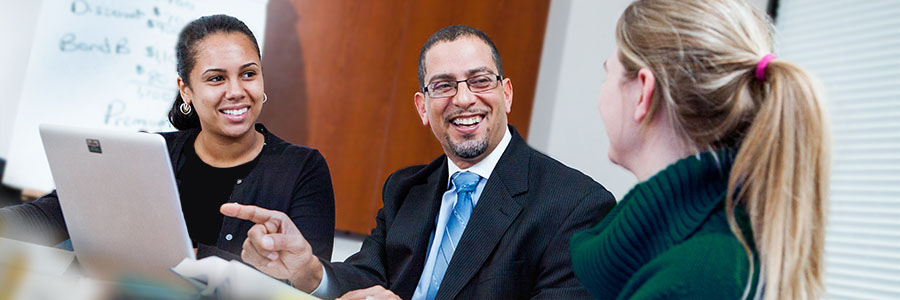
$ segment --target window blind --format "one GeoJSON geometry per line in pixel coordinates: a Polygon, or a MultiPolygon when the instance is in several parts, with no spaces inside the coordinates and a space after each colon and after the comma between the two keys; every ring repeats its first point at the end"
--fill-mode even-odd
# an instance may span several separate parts
{"type": "Polygon", "coordinates": [[[900,299],[900,0],[874,0],[858,1],[836,0],[780,0],[776,23],[778,31],[776,55],[799,65],[812,72],[824,86],[833,136],[830,214],[826,240],[826,281],[827,297],[833,299],[900,299]]]}

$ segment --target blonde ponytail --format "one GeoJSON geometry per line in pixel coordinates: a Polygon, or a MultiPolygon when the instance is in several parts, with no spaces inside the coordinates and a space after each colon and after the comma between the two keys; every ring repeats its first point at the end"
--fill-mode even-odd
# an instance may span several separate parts
{"type": "Polygon", "coordinates": [[[752,228],[754,245],[760,257],[765,299],[816,299],[823,296],[824,240],[829,188],[830,138],[822,97],[813,77],[800,68],[783,60],[773,59],[764,69],[764,78],[756,78],[756,68],[761,59],[772,51],[773,24],[743,0],[637,0],[626,9],[619,21],[616,32],[619,55],[628,76],[634,77],[640,68],[649,68],[656,77],[656,91],[646,123],[657,114],[667,114],[673,128],[696,153],[724,147],[739,149],[730,174],[726,208],[731,229],[746,250],[752,276],[754,260],[750,246],[737,224],[734,211],[740,204],[748,213],[752,228]]]}
{"type": "Polygon", "coordinates": [[[828,209],[828,193],[830,150],[830,140],[825,111],[821,105],[822,99],[812,77],[795,65],[775,59],[766,69],[766,81],[763,86],[761,106],[741,144],[729,180],[729,191],[738,191],[737,197],[726,196],[726,205],[732,230],[745,246],[732,211],[736,203],[742,203],[750,217],[756,246],[759,250],[760,260],[766,270],[764,277],[766,299],[818,299],[823,293],[825,225],[828,209]]]}

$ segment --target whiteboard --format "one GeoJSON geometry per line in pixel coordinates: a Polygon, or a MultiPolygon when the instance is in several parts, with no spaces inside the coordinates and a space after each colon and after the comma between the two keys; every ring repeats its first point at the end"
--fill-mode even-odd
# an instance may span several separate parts
{"type": "Polygon", "coordinates": [[[215,14],[228,14],[244,21],[257,38],[262,49],[263,43],[267,0],[127,0],[43,0],[39,14],[14,124],[3,184],[20,189],[26,188],[47,191],[52,190],[54,186],[38,132],[38,124],[46,123],[136,131],[143,130],[152,132],[174,130],[168,123],[167,114],[177,92],[175,46],[178,33],[189,22],[201,16],[215,14]]]}

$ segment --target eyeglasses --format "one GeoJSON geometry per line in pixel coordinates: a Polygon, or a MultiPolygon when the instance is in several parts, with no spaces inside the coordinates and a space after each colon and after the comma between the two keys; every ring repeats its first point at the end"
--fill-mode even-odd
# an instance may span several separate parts
{"type": "Polygon", "coordinates": [[[503,78],[499,75],[487,74],[475,76],[464,80],[455,81],[449,80],[436,81],[428,84],[423,90],[429,97],[436,98],[452,97],[456,95],[458,91],[458,84],[465,81],[469,90],[474,93],[482,92],[493,89],[498,87],[499,81],[503,78]]]}

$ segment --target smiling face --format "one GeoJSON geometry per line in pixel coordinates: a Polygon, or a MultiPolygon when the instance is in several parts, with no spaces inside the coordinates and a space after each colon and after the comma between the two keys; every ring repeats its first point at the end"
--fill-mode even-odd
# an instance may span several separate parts
{"type": "MultiPolygon", "coordinates": [[[[433,98],[421,92],[415,93],[415,103],[423,124],[429,126],[451,160],[462,168],[467,168],[480,161],[496,148],[503,137],[507,124],[507,114],[511,109],[513,92],[510,79],[503,79],[496,88],[472,94],[466,82],[460,82],[456,96],[440,98],[433,98]]],[[[499,73],[491,55],[490,47],[480,40],[470,37],[462,37],[453,41],[437,43],[425,55],[425,74],[424,81],[426,86],[433,82],[445,80],[459,81],[482,75],[495,75],[499,73]]]]}
{"type": "Polygon", "coordinates": [[[192,104],[199,118],[202,130],[208,133],[229,138],[240,138],[253,133],[252,129],[261,111],[264,94],[264,85],[259,55],[253,43],[243,33],[216,33],[208,36],[194,46],[196,63],[190,73],[190,87],[179,78],[179,89],[186,103],[192,104]]]}

